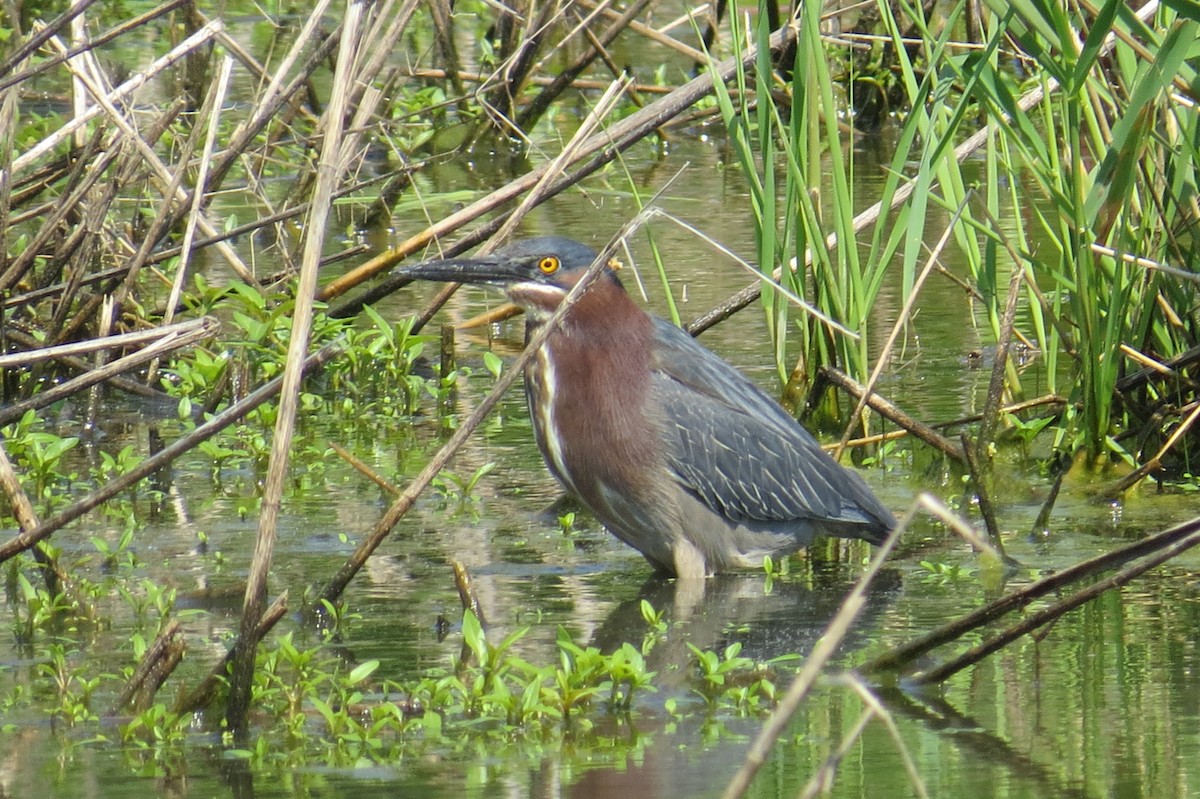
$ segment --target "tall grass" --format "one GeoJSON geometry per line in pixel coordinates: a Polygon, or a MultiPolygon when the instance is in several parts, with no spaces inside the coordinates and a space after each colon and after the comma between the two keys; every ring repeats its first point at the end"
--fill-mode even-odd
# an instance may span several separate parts
{"type": "Polygon", "coordinates": [[[1118,379],[1131,368],[1121,347],[1166,360],[1196,343],[1195,284],[1120,257],[1125,252],[1159,263],[1189,263],[1194,241],[1196,173],[1196,121],[1194,108],[1184,108],[1172,85],[1180,80],[1193,84],[1196,70],[1186,61],[1197,37],[1197,7],[1180,5],[1193,19],[1167,8],[1159,9],[1151,27],[1143,26],[1121,2],[1111,2],[1087,15],[1051,5],[1022,2],[994,6],[1000,15],[995,33],[1011,35],[1035,65],[1035,73],[1047,90],[1042,102],[1026,111],[1014,102],[1015,86],[1010,74],[989,63],[974,95],[998,130],[998,138],[1009,157],[998,166],[1018,207],[1033,211],[1041,247],[1019,242],[1032,283],[1045,288],[1030,305],[1048,354],[1068,357],[1068,390],[1073,401],[1062,439],[1067,450],[1085,452],[1090,463],[1111,452],[1133,458],[1115,438],[1137,409],[1116,392],[1118,379]],[[1109,56],[1104,42],[1111,31],[1118,38],[1109,56]],[[1118,255],[1103,254],[1096,245],[1104,245],[1118,255]]]}
{"type": "MultiPolygon", "coordinates": [[[[766,272],[775,264],[794,264],[795,270],[784,270],[784,281],[853,332],[855,336],[837,335],[815,318],[792,315],[786,302],[774,292],[764,291],[764,301],[775,335],[777,364],[782,378],[810,378],[821,364],[834,364],[862,380],[871,372],[870,327],[883,322],[874,311],[889,269],[899,269],[903,291],[911,292],[922,256],[925,216],[934,200],[932,187],[941,183],[944,205],[959,205],[966,192],[952,146],[963,119],[962,109],[950,106],[951,95],[940,86],[932,69],[920,74],[899,43],[899,72],[914,108],[896,134],[898,145],[878,202],[884,210],[892,205],[905,173],[915,173],[916,187],[893,215],[884,214],[863,223],[855,211],[869,202],[856,195],[855,160],[842,132],[843,104],[834,91],[835,81],[820,30],[819,7],[803,3],[799,20],[800,32],[786,90],[791,104],[785,109],[771,98],[770,65],[761,60],[755,73],[756,108],[735,107],[728,94],[718,90],[718,98],[734,150],[750,182],[761,264],[766,272]],[[793,322],[799,329],[800,350],[793,367],[786,351],[786,331],[793,322]],[[860,248],[858,240],[869,239],[870,248],[860,248]]],[[[925,58],[935,61],[944,57],[945,35],[926,44],[925,58]]],[[[964,248],[977,247],[966,223],[957,237],[964,248]]],[[[899,27],[884,4],[885,26],[899,42],[899,27]]],[[[761,24],[754,33],[761,41],[766,34],[761,24]]]]}
{"type": "MultiPolygon", "coordinates": [[[[802,4],[791,80],[781,85],[764,56],[753,75],[739,75],[738,89],[755,88],[756,105],[719,89],[717,97],[738,163],[749,179],[760,265],[797,264],[783,279],[857,336],[836,335],[815,318],[793,312],[775,292],[765,291],[763,302],[774,333],[780,378],[811,377],[820,364],[834,364],[861,380],[871,372],[870,329],[886,322],[875,309],[885,279],[910,294],[923,255],[925,219],[935,211],[965,207],[953,230],[954,241],[997,341],[1011,270],[1022,270],[1027,323],[1044,354],[1048,387],[1072,400],[1057,429],[1057,447],[1095,463],[1112,454],[1135,460],[1119,433],[1149,415],[1117,390],[1119,377],[1147,362],[1170,359],[1196,343],[1196,281],[1145,264],[1189,264],[1195,256],[1197,120],[1189,99],[1196,74],[1188,59],[1200,30],[1200,6],[1181,4],[1158,10],[1147,25],[1116,0],[1097,9],[1030,2],[994,3],[984,21],[985,40],[968,47],[955,41],[967,3],[948,8],[934,29],[917,4],[879,4],[882,31],[890,40],[893,79],[902,87],[910,108],[895,130],[897,145],[879,203],[885,209],[904,197],[892,214],[856,223],[855,160],[840,126],[844,103],[835,95],[829,48],[821,39],[818,5],[802,4]],[[983,184],[972,187],[962,168],[964,138],[982,128],[983,184]],[[789,325],[798,327],[800,353],[788,354],[786,343],[789,325]],[[903,39],[900,31],[917,31],[918,43],[903,39]]],[[[1023,395],[1017,370],[1008,365],[1005,388],[1013,399],[1023,395]]],[[[767,34],[761,23],[743,33],[762,41],[767,34]]]]}

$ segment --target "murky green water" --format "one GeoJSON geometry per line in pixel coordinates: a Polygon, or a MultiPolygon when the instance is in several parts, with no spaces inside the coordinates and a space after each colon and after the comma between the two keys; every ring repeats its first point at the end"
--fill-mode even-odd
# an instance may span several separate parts
{"type": "MultiPolygon", "coordinates": [[[[158,793],[177,796],[679,797],[719,795],[764,719],[724,710],[699,714],[703,701],[688,690],[689,642],[708,650],[741,641],[744,654],[760,659],[810,650],[858,574],[868,550],[858,544],[797,561],[792,576],[767,588],[762,574],[713,580],[699,596],[652,576],[643,560],[583,516],[568,536],[542,511],[559,495],[533,444],[522,398],[514,393],[450,468],[461,476],[496,462],[469,502],[427,493],[350,587],[343,650],[351,661],[380,660],[379,677],[402,680],[450,662],[462,645],[458,634],[438,635],[439,620],[461,617],[448,560],[467,563],[496,638],[528,625],[516,652],[537,663],[552,658],[558,625],[597,645],[640,639],[646,629],[637,606],[645,598],[671,618],[670,633],[652,655],[659,692],[641,696],[631,717],[601,717],[594,729],[544,741],[516,736],[429,750],[400,761],[331,767],[314,763],[254,766],[232,759],[200,730],[186,761],[163,764],[118,743],[116,726],[101,728],[106,741],[90,740],[27,710],[0,715],[0,796],[121,797],[158,793]],[[690,711],[676,716],[666,708],[671,698],[690,711]]],[[[1200,557],[1193,554],[1060,620],[1037,641],[1027,638],[927,693],[902,686],[883,695],[897,735],[877,719],[842,759],[830,790],[838,798],[914,795],[907,760],[932,797],[1200,797],[1200,557]]],[[[193,684],[225,650],[237,626],[240,592],[253,544],[257,472],[226,470],[215,480],[199,455],[177,462],[162,506],[139,499],[134,580],[149,579],[180,590],[188,655],[169,687],[193,684]]],[[[1046,488],[1022,463],[1008,473],[999,509],[1009,553],[1026,567],[1002,587],[1007,590],[1195,514],[1186,496],[1146,492],[1122,506],[1093,503],[1083,487],[1067,484],[1045,537],[1028,535],[1046,488]]],[[[840,657],[850,666],[977,607],[997,594],[964,544],[919,523],[879,582],[840,657]],[[961,566],[961,578],[942,581],[920,564],[925,559],[961,566]]],[[[989,373],[968,367],[967,353],[987,344],[979,315],[956,286],[934,279],[883,391],[920,419],[938,421],[978,411],[989,373]]],[[[286,499],[270,589],[298,595],[331,575],[387,504],[377,489],[332,455],[286,499]]],[[[663,154],[637,148],[625,164],[644,197],[683,171],[660,204],[752,260],[753,236],[746,192],[719,135],[677,136],[663,154]]],[[[823,684],[804,706],[750,791],[754,797],[795,797],[853,727],[865,703],[846,685],[823,684]]],[[[416,472],[444,435],[430,401],[415,429],[389,420],[305,418],[302,442],[342,442],[398,483],[416,472]]],[[[658,246],[670,255],[671,289],[686,321],[748,282],[748,276],[686,231],[661,221],[651,228],[658,246]]],[[[621,174],[614,172],[531,213],[522,232],[569,235],[599,245],[638,209],[621,174]]],[[[701,339],[765,386],[776,385],[762,314],[753,307],[701,339]]],[[[962,482],[920,459],[864,474],[887,504],[900,511],[923,489],[960,504],[962,482]]],[[[69,635],[85,642],[73,659],[88,673],[114,672],[130,660],[124,644],[131,630],[152,623],[116,603],[111,626],[69,635]]],[[[418,177],[427,190],[478,189],[502,183],[505,160],[482,158],[430,167],[418,177]]],[[[174,437],[179,429],[138,406],[119,405],[96,435],[107,450],[129,441],[143,453],[151,425],[174,437]]],[[[44,684],[37,656],[6,634],[0,637],[0,697],[44,684]]],[[[476,373],[460,387],[456,407],[465,416],[488,388],[481,334],[460,341],[460,359],[476,373]]],[[[55,537],[68,559],[92,553],[91,535],[115,542],[121,532],[98,515],[55,537]]],[[[633,246],[650,307],[661,313],[666,306],[641,237],[633,246]]],[[[420,307],[430,288],[413,286],[394,295],[379,308],[393,318],[420,307]]],[[[467,290],[453,300],[443,318],[462,320],[498,300],[467,290]]],[[[415,212],[370,235],[379,247],[408,236],[424,225],[415,212]]],[[[859,193],[873,200],[873,148],[862,145],[859,193]]],[[[903,300],[894,290],[878,303],[876,330],[885,331],[903,300]]],[[[520,341],[519,320],[494,331],[509,354],[520,341]]],[[[60,433],[81,433],[80,408],[60,416],[60,433]]]]}

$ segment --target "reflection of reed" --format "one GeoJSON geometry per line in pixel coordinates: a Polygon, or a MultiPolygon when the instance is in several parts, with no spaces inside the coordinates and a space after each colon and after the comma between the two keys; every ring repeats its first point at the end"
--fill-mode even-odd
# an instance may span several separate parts
{"type": "Polygon", "coordinates": [[[923,694],[919,700],[913,695],[894,688],[877,689],[877,695],[891,713],[922,724],[936,733],[952,733],[955,747],[967,750],[979,757],[980,761],[1007,770],[1024,782],[1031,782],[1045,789],[1039,794],[1064,799],[1095,796],[1075,781],[1062,778],[1052,770],[1014,747],[1004,738],[988,729],[989,725],[959,712],[951,703],[933,694],[923,694]]]}

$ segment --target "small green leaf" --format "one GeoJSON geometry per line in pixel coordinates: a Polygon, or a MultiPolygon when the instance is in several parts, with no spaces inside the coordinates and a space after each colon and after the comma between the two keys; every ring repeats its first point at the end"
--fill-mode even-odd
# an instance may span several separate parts
{"type": "Polygon", "coordinates": [[[380,660],[371,660],[360,664],[353,669],[348,676],[347,681],[348,685],[356,685],[364,680],[377,670],[380,664],[380,660]]]}
{"type": "Polygon", "coordinates": [[[503,360],[491,350],[484,352],[483,358],[485,366],[494,378],[499,378],[503,370],[503,360]]]}

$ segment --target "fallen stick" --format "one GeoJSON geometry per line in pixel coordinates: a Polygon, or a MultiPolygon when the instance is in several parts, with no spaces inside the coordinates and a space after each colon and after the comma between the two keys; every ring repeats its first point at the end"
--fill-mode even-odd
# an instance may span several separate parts
{"type": "MultiPolygon", "coordinates": [[[[125,393],[156,401],[175,403],[175,398],[162,391],[145,385],[138,381],[119,376],[111,376],[104,381],[106,385],[125,393]]],[[[85,373],[95,368],[94,363],[72,356],[62,355],[54,359],[61,365],[78,372],[85,373]]],[[[39,342],[33,336],[21,331],[10,329],[3,333],[8,339],[22,346],[36,348],[39,342]]]]}
{"type": "MultiPolygon", "coordinates": [[[[1000,409],[1002,414],[1013,414],[1044,405],[1064,405],[1067,401],[1058,395],[1051,394],[1006,406],[1000,409]]],[[[882,433],[851,439],[845,443],[847,447],[856,447],[878,444],[912,435],[908,429],[898,429],[882,433]]],[[[981,414],[972,414],[954,419],[927,425],[934,430],[943,430],[947,428],[978,422],[981,418],[981,414]]],[[[827,451],[832,451],[839,445],[835,443],[821,445],[827,451]]]]}
{"type": "MultiPolygon", "coordinates": [[[[901,410],[887,400],[877,394],[871,393],[866,404],[880,414],[958,462],[964,462],[964,457],[961,447],[927,425],[901,410]]],[[[862,385],[840,371],[827,366],[822,366],[819,371],[820,376],[847,392],[856,399],[863,397],[867,393],[862,385]]]]}
{"type": "Polygon", "coordinates": [[[0,356],[0,369],[28,366],[42,361],[80,355],[102,350],[138,345],[161,338],[171,333],[185,334],[201,328],[208,330],[217,321],[211,317],[203,317],[199,319],[181,322],[161,327],[102,337],[82,341],[15,352],[0,356]]]}
{"type": "Polygon", "coordinates": [[[966,651],[954,659],[925,671],[919,672],[910,678],[917,684],[936,684],[944,681],[958,672],[976,663],[1020,637],[1042,626],[1052,622],[1071,611],[1111,590],[1121,587],[1149,570],[1161,565],[1200,543],[1200,528],[1141,562],[1133,564],[1110,576],[1040,611],[1030,614],[1018,623],[966,651]]]}

